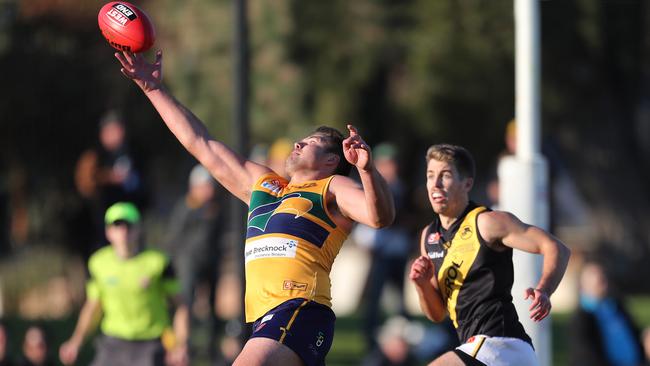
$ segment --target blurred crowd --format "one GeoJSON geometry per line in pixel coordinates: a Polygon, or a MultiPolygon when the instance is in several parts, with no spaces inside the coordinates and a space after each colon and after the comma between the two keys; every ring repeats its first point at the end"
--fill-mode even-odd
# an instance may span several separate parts
{"type": "MultiPolygon", "coordinates": [[[[221,189],[205,168],[193,164],[186,169],[185,189],[173,202],[156,236],[147,234],[147,220],[143,217],[144,243],[163,253],[169,260],[179,287],[179,302],[188,307],[188,359],[167,359],[169,365],[184,365],[200,358],[210,365],[227,365],[237,356],[247,331],[241,321],[241,277],[236,262],[241,241],[231,231],[227,204],[221,189]]],[[[394,143],[383,142],[372,147],[377,169],[388,183],[394,197],[397,214],[393,225],[379,231],[359,224],[351,233],[349,241],[356,254],[365,258],[366,266],[354,263],[365,277],[353,292],[352,314],[359,315],[364,343],[362,366],[423,364],[457,345],[456,335],[450,322],[434,324],[423,320],[417,308],[409,307],[406,275],[409,263],[418,253],[417,239],[423,218],[414,217],[413,207],[421,200],[400,176],[400,151],[394,143]]],[[[153,202],[141,163],[129,147],[125,124],[120,113],[111,110],[99,122],[97,144],[82,153],[76,164],[74,182],[82,205],[78,215],[75,252],[86,265],[95,253],[109,244],[106,217],[107,209],[118,202],[131,202],[145,216],[159,206],[153,202]]],[[[570,319],[568,343],[569,365],[650,365],[650,328],[636,320],[626,306],[625,297],[610,280],[604,261],[589,258],[572,264],[577,279],[577,304],[570,319]]],[[[58,349],[63,339],[52,340],[48,329],[35,321],[11,330],[6,323],[0,323],[0,366],[59,365],[58,349]]],[[[284,174],[284,160],[294,147],[288,139],[279,139],[268,145],[261,144],[252,148],[251,159],[271,166],[280,175],[284,174]]],[[[573,196],[571,184],[556,168],[555,188],[557,217],[569,217],[579,221],[583,208],[575,198],[568,204],[561,196],[573,196]]],[[[494,208],[498,207],[498,180],[495,173],[485,187],[485,195],[494,208]]],[[[506,127],[504,155],[515,154],[514,121],[506,127]]],[[[171,332],[171,327],[160,334],[162,347],[169,353],[174,348],[179,336],[171,332]]],[[[13,231],[22,236],[25,214],[17,210],[14,214],[13,231]]],[[[79,362],[87,362],[95,351],[91,346],[83,346],[79,362]]],[[[345,306],[338,305],[342,313],[345,306]]]]}

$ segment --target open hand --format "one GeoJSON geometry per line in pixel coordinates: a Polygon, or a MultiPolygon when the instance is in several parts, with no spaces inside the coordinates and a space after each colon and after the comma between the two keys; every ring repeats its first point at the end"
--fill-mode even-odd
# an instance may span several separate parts
{"type": "Polygon", "coordinates": [[[350,135],[350,136],[343,141],[343,150],[346,160],[351,164],[362,170],[369,170],[372,166],[372,159],[369,147],[358,133],[356,127],[351,125],[347,125],[350,135]]]}
{"type": "Polygon", "coordinates": [[[145,92],[161,88],[162,82],[162,51],[160,50],[156,52],[156,57],[154,63],[148,63],[141,54],[133,53],[125,51],[115,53],[115,56],[122,66],[120,71],[127,77],[131,79],[145,92]]]}
{"type": "Polygon", "coordinates": [[[530,319],[534,321],[534,322],[538,322],[545,318],[550,313],[551,305],[550,299],[548,295],[544,292],[538,289],[528,288],[525,290],[524,299],[526,300],[532,298],[533,302],[529,308],[530,314],[530,319]]]}

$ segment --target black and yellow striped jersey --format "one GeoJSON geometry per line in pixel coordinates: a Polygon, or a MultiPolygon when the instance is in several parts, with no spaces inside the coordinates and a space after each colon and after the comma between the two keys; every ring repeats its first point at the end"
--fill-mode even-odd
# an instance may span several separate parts
{"type": "Polygon", "coordinates": [[[514,277],[511,247],[499,252],[489,247],[478,232],[477,221],[478,215],[489,209],[471,202],[461,216],[446,230],[441,225],[439,217],[435,215],[434,221],[425,228],[424,247],[428,256],[434,263],[441,295],[461,342],[465,342],[473,335],[482,335],[519,338],[531,344],[530,338],[519,321],[512,299],[511,293],[514,277]]]}

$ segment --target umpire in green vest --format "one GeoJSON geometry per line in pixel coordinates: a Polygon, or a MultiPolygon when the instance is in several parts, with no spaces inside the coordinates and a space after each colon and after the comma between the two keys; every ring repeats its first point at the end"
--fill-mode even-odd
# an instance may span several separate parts
{"type": "Polygon", "coordinates": [[[174,313],[172,342],[166,342],[167,349],[163,347],[161,336],[170,329],[169,300],[179,298],[180,285],[174,277],[169,258],[160,251],[144,248],[141,244],[141,216],[138,210],[132,203],[118,202],[109,207],[105,214],[106,236],[111,244],[96,251],[88,260],[89,278],[86,287],[86,300],[82,308],[73,335],[60,347],[59,356],[64,365],[74,364],[83,341],[101,315],[101,332],[92,366],[152,366],[165,365],[165,357],[170,365],[188,365],[187,344],[189,326],[187,306],[178,303],[174,313]]]}

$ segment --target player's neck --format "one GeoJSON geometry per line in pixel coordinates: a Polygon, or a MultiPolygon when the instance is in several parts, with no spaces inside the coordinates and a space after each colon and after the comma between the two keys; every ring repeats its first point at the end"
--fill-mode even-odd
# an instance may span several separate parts
{"type": "Polygon", "coordinates": [[[138,251],[138,245],[134,244],[121,244],[113,243],[112,245],[117,256],[121,259],[125,260],[130,258],[134,256],[138,251]]]}
{"type": "Polygon", "coordinates": [[[331,176],[332,174],[327,172],[314,170],[301,170],[293,173],[290,177],[289,184],[300,184],[308,181],[319,180],[331,176]]]}
{"type": "Polygon", "coordinates": [[[467,200],[456,205],[449,207],[445,212],[441,212],[438,216],[439,216],[441,226],[445,229],[449,229],[454,222],[456,222],[465,211],[469,203],[467,200]]]}

